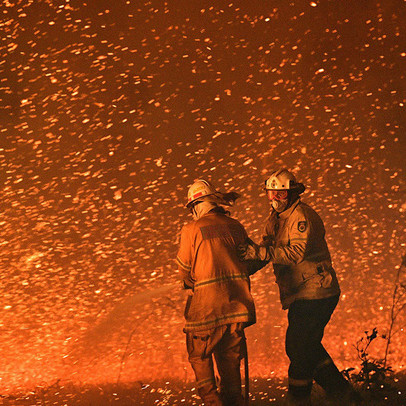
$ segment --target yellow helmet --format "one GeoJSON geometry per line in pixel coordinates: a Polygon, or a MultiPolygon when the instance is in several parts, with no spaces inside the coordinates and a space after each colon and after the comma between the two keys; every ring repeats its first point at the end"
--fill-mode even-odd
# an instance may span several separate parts
{"type": "Polygon", "coordinates": [[[186,207],[190,207],[191,204],[200,199],[206,196],[215,195],[216,191],[214,187],[211,183],[206,180],[202,179],[199,179],[190,186],[189,191],[188,189],[187,203],[186,207]]]}
{"type": "Polygon", "coordinates": [[[273,190],[277,191],[286,190],[293,190],[300,189],[301,184],[297,182],[295,176],[290,172],[286,169],[281,169],[277,171],[274,171],[271,175],[265,182],[265,190],[273,190]]]}

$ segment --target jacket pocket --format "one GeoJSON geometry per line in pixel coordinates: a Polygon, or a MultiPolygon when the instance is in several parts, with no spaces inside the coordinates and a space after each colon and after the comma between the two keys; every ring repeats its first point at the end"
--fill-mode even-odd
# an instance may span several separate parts
{"type": "Polygon", "coordinates": [[[332,272],[333,273],[334,272],[332,266],[329,264],[319,264],[317,267],[317,272],[320,276],[320,286],[327,289],[327,288],[331,287],[333,280],[332,272]]]}
{"type": "Polygon", "coordinates": [[[196,335],[196,332],[187,332],[187,350],[190,358],[197,358],[204,359],[206,356],[206,352],[209,339],[211,335],[196,335]]]}

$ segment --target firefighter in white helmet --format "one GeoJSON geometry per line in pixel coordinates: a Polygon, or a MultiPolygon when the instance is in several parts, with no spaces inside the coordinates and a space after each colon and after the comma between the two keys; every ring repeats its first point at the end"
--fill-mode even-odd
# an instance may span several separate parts
{"type": "Polygon", "coordinates": [[[239,195],[235,193],[219,193],[207,180],[198,180],[189,188],[187,207],[193,215],[193,221],[182,227],[177,263],[181,272],[184,288],[190,290],[185,310],[185,331],[189,360],[195,373],[198,392],[205,405],[220,406],[239,406],[244,404],[241,389],[240,361],[246,354],[246,345],[244,328],[255,323],[255,307],[250,291],[249,268],[238,257],[237,246],[244,243],[247,238],[247,234],[243,226],[236,220],[231,218],[223,206],[232,204],[239,195]],[[217,388],[213,364],[214,357],[220,377],[220,389],[217,388]]]}
{"type": "Polygon", "coordinates": [[[262,243],[258,246],[250,241],[241,250],[241,259],[259,259],[263,261],[258,268],[272,261],[283,309],[288,309],[288,328],[286,334],[286,351],[290,361],[289,372],[289,383],[287,405],[311,405],[310,397],[313,380],[323,387],[329,396],[340,405],[350,405],[357,404],[357,396],[350,385],[337,368],[321,342],[325,328],[339,300],[340,290],[325,238],[325,231],[323,222],[317,213],[300,199],[300,195],[305,191],[305,186],[297,181],[294,175],[285,168],[272,173],[265,183],[265,191],[271,205],[271,211],[266,224],[262,243]]]}

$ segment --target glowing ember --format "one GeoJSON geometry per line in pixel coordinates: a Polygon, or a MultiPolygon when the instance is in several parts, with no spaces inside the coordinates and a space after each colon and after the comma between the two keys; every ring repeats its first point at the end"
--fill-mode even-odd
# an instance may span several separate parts
{"type": "MultiPolygon", "coordinates": [[[[3,3],[0,50],[1,88],[0,160],[2,181],[0,303],[1,393],[55,383],[58,379],[86,383],[142,381],[175,378],[192,381],[182,334],[184,296],[178,289],[175,263],[179,229],[189,218],[184,208],[187,187],[197,177],[207,177],[244,195],[232,210],[256,241],[260,239],[268,208],[262,188],[267,174],[276,167],[287,166],[309,187],[302,200],[309,201],[325,220],[328,241],[344,295],[326,332],[325,344],[340,368],[354,366],[358,362],[353,344],[368,330],[376,326],[383,334],[388,328],[394,277],[406,248],[405,227],[405,69],[404,13],[395,1],[363,6],[358,2],[300,3],[280,2],[280,7],[269,8],[269,2],[232,3],[201,8],[189,1],[168,2],[52,1],[17,1],[3,3]]],[[[258,312],[258,324],[248,329],[251,377],[286,376],[287,361],[284,352],[285,314],[281,308],[270,267],[251,278],[258,312]]],[[[396,371],[403,369],[406,361],[406,333],[401,329],[393,338],[389,361],[396,371]]],[[[385,343],[383,339],[373,351],[382,357],[385,343]]],[[[405,326],[405,313],[398,318],[398,326],[405,326]]]]}

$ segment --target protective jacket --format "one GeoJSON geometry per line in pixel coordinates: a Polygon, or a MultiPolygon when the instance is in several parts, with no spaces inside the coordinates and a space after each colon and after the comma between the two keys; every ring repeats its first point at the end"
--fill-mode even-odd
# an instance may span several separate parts
{"type": "Polygon", "coordinates": [[[280,293],[280,297],[283,309],[287,309],[291,303],[298,299],[320,299],[330,297],[340,293],[338,281],[332,265],[330,255],[325,238],[325,231],[323,223],[318,214],[310,207],[298,199],[292,206],[275,217],[275,213],[268,218],[265,232],[264,241],[274,240],[274,245],[270,249],[271,259],[280,293]]]}
{"type": "Polygon", "coordinates": [[[189,298],[185,311],[185,331],[204,331],[227,324],[243,322],[245,326],[255,323],[255,309],[253,299],[250,292],[249,272],[245,263],[239,260],[237,253],[237,246],[244,243],[247,238],[247,234],[243,226],[236,220],[223,213],[211,211],[197,220],[187,224],[182,228],[179,251],[177,257],[177,262],[181,269],[184,286],[192,289],[193,293],[189,298]]]}

